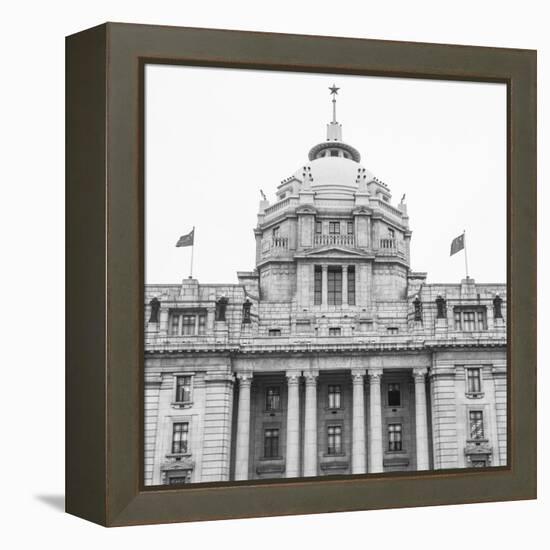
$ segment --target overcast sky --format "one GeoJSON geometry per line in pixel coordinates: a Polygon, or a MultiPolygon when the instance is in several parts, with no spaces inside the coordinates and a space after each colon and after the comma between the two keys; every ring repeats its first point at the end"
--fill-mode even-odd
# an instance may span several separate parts
{"type": "Polygon", "coordinates": [[[272,203],[277,185],[307,162],[309,148],[326,139],[326,124],[331,118],[329,86],[335,83],[340,89],[336,116],[343,127],[343,140],[361,151],[361,163],[390,187],[395,205],[406,192],[412,234],[411,269],[428,272],[428,283],[458,282],[465,275],[463,252],[449,258],[450,241],[466,229],[469,273],[478,282],[506,282],[506,85],[373,77],[311,74],[149,65],[146,71],[146,283],[178,283],[189,274],[190,248],[175,248],[178,237],[196,227],[193,275],[203,283],[236,283],[236,272],[254,269],[255,243],[253,232],[262,188],[272,203]]]}

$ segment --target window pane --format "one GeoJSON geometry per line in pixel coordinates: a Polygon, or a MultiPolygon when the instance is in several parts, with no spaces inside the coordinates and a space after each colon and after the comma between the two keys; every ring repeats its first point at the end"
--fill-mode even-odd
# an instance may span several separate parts
{"type": "Polygon", "coordinates": [[[342,426],[329,426],[327,430],[327,454],[331,455],[338,454],[342,453],[342,426]]]}
{"type": "Polygon", "coordinates": [[[341,385],[328,385],[328,407],[332,409],[337,409],[341,408],[341,385]]]}
{"type": "Polygon", "coordinates": [[[278,451],[279,443],[279,429],[272,428],[270,429],[266,429],[264,433],[264,457],[269,458],[279,457],[279,449],[278,451]]]}
{"type": "Polygon", "coordinates": [[[342,271],[341,267],[332,267],[328,269],[327,277],[328,275],[328,305],[341,305],[342,301],[342,271]]]}
{"type": "Polygon", "coordinates": [[[270,411],[273,410],[280,410],[280,387],[268,387],[266,391],[266,410],[270,411]]]}
{"type": "Polygon", "coordinates": [[[389,451],[402,451],[402,429],[401,424],[388,424],[388,433],[389,451]]]}
{"type": "Polygon", "coordinates": [[[467,368],[468,388],[468,392],[472,393],[476,393],[481,391],[480,368],[467,368]]]}
{"type": "Polygon", "coordinates": [[[182,334],[185,335],[194,335],[195,333],[195,316],[193,315],[184,315],[183,317],[182,328],[182,334]]]}
{"type": "Polygon", "coordinates": [[[315,266],[314,279],[314,305],[321,305],[322,301],[322,270],[320,266],[315,266]]]}
{"type": "Polygon", "coordinates": [[[178,376],[176,379],[176,402],[187,402],[191,400],[191,376],[178,376]]]}
{"type": "Polygon", "coordinates": [[[171,317],[171,335],[178,335],[179,333],[178,329],[179,325],[179,315],[177,314],[172,314],[171,317]]]}
{"type": "Polygon", "coordinates": [[[483,439],[484,437],[483,415],[482,411],[470,411],[469,415],[470,419],[470,439],[483,439]]]}
{"type": "Polygon", "coordinates": [[[391,406],[397,407],[401,405],[400,394],[400,385],[397,383],[392,383],[388,385],[388,405],[391,406]]]}
{"type": "Polygon", "coordinates": [[[188,437],[189,423],[178,423],[173,424],[172,451],[173,454],[179,454],[187,452],[188,444],[188,437]]]}

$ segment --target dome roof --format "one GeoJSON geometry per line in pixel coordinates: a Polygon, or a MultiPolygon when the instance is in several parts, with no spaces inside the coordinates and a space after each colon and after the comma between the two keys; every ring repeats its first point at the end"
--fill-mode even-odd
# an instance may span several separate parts
{"type": "Polygon", "coordinates": [[[352,195],[357,192],[359,183],[362,179],[366,184],[375,177],[360,164],[353,160],[342,157],[322,157],[311,161],[301,169],[297,171],[294,175],[297,179],[307,184],[308,179],[312,190],[319,196],[326,195],[337,196],[347,196],[352,195]]]}

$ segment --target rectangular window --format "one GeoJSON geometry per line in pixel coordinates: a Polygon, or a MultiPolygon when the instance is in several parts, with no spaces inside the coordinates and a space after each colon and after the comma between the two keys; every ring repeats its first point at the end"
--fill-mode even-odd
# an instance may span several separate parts
{"type": "Polygon", "coordinates": [[[487,330],[486,310],[477,308],[472,310],[464,309],[455,309],[454,314],[455,326],[455,330],[472,331],[478,331],[487,330]]]}
{"type": "Polygon", "coordinates": [[[341,385],[328,385],[328,407],[331,409],[341,409],[341,385]]]}
{"type": "Polygon", "coordinates": [[[401,406],[401,402],[400,385],[399,383],[389,383],[388,386],[388,405],[392,407],[397,407],[401,406]]]}
{"type": "Polygon", "coordinates": [[[395,238],[395,233],[394,229],[390,228],[388,228],[388,238],[392,240],[396,239],[395,238]]]}
{"type": "Polygon", "coordinates": [[[177,422],[173,424],[172,447],[172,454],[183,454],[188,452],[188,446],[189,422],[177,422]]]}
{"type": "Polygon", "coordinates": [[[472,459],[471,462],[472,467],[477,468],[483,468],[487,466],[487,461],[484,459],[472,459]]]}
{"type": "Polygon", "coordinates": [[[391,335],[395,335],[398,334],[398,327],[387,327],[387,333],[391,335]]]}
{"type": "Polygon", "coordinates": [[[198,321],[199,319],[198,328],[198,334],[201,335],[205,334],[206,324],[206,316],[204,315],[199,315],[198,321]]]}
{"type": "Polygon", "coordinates": [[[327,277],[328,276],[327,286],[328,296],[328,305],[342,305],[342,271],[341,267],[332,267],[331,265],[328,269],[327,277]]]}
{"type": "Polygon", "coordinates": [[[315,233],[319,235],[322,234],[322,222],[320,221],[316,221],[315,226],[315,233]]]}
{"type": "Polygon", "coordinates": [[[470,429],[470,439],[475,440],[484,439],[483,411],[469,411],[470,429]]]}
{"type": "Polygon", "coordinates": [[[481,368],[466,368],[467,376],[467,388],[468,393],[477,393],[481,392],[481,368]]]}
{"type": "Polygon", "coordinates": [[[332,235],[339,235],[340,233],[340,222],[338,221],[330,221],[329,224],[329,234],[332,235]]]}
{"type": "Polygon", "coordinates": [[[321,305],[322,301],[322,268],[319,266],[315,266],[314,275],[314,305],[321,305]]]}
{"type": "Polygon", "coordinates": [[[202,313],[174,312],[170,314],[170,334],[174,336],[190,336],[198,334],[200,335],[205,333],[206,329],[206,314],[202,313]]]}
{"type": "Polygon", "coordinates": [[[171,319],[171,324],[170,331],[171,335],[179,335],[179,314],[172,314],[171,319]]]}
{"type": "Polygon", "coordinates": [[[348,297],[347,295],[349,305],[355,305],[355,267],[351,265],[348,269],[347,273],[348,293],[348,297]]]}
{"type": "Polygon", "coordinates": [[[327,433],[327,455],[335,455],[342,454],[342,426],[328,426],[327,433]]]}
{"type": "Polygon", "coordinates": [[[273,227],[272,233],[272,237],[275,238],[279,237],[280,233],[280,227],[278,226],[274,228],[273,227]]]}
{"type": "Polygon", "coordinates": [[[353,222],[349,222],[348,220],[347,225],[347,234],[349,235],[353,235],[354,231],[354,226],[353,222]]]}
{"type": "Polygon", "coordinates": [[[339,327],[329,327],[329,336],[340,336],[341,334],[341,328],[339,327]]]}
{"type": "Polygon", "coordinates": [[[271,336],[280,336],[281,334],[281,330],[279,329],[269,329],[268,331],[268,335],[271,336]]]}
{"type": "Polygon", "coordinates": [[[173,476],[168,478],[168,484],[171,485],[180,485],[184,484],[189,483],[188,478],[185,476],[173,476]]]}
{"type": "Polygon", "coordinates": [[[389,451],[402,451],[402,424],[388,424],[388,433],[389,451]]]}
{"type": "Polygon", "coordinates": [[[275,458],[279,456],[279,429],[275,428],[265,429],[264,436],[264,458],[275,458]]]}
{"type": "Polygon", "coordinates": [[[266,411],[275,411],[280,410],[280,387],[268,387],[266,390],[266,411]]]}
{"type": "Polygon", "coordinates": [[[191,376],[176,376],[176,397],[175,401],[179,403],[191,402],[191,376]]]}

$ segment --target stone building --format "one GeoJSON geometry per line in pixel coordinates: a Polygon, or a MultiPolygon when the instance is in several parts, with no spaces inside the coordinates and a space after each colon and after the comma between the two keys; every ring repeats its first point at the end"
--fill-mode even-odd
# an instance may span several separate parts
{"type": "Polygon", "coordinates": [[[237,273],[238,284],[201,284],[193,278],[174,285],[147,285],[145,291],[145,483],[149,485],[506,465],[506,284],[479,284],[469,277],[455,284],[427,284],[427,274],[410,270],[410,231],[406,203],[392,204],[391,189],[360,164],[360,152],[342,140],[342,127],[337,121],[333,94],[333,119],[327,126],[327,139],[310,149],[308,161],[277,187],[275,203],[261,200],[255,232],[256,245],[255,270],[237,273]]]}

